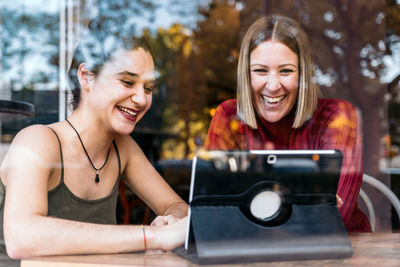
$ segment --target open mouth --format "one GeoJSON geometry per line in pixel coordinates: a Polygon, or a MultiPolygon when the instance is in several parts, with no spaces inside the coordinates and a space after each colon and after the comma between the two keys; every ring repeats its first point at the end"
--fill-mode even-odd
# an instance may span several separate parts
{"type": "Polygon", "coordinates": [[[265,103],[268,104],[276,104],[282,102],[286,97],[286,95],[284,95],[276,97],[270,97],[262,95],[262,97],[265,103]]]}
{"type": "Polygon", "coordinates": [[[117,108],[125,114],[129,116],[135,117],[138,113],[138,112],[128,108],[120,106],[117,106],[117,108]]]}

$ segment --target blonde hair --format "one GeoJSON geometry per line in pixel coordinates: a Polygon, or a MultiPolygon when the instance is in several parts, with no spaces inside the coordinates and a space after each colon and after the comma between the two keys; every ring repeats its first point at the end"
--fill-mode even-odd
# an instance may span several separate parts
{"type": "Polygon", "coordinates": [[[292,127],[297,128],[301,127],[305,121],[311,118],[317,107],[319,88],[317,84],[313,81],[314,73],[313,68],[314,64],[311,55],[310,47],[308,39],[302,27],[295,21],[289,18],[277,15],[272,15],[258,19],[252,24],[244,35],[241,45],[238,63],[237,76],[237,114],[242,120],[252,128],[257,129],[256,117],[252,100],[252,90],[250,80],[250,54],[260,43],[270,40],[274,40],[283,43],[297,55],[299,60],[299,89],[294,122],[292,127]]]}

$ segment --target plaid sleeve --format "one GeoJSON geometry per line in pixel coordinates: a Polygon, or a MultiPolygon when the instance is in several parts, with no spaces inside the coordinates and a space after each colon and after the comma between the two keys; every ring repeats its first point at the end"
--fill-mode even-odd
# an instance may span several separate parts
{"type": "Polygon", "coordinates": [[[241,148],[241,142],[242,138],[241,133],[243,130],[241,121],[237,118],[236,114],[236,110],[233,106],[234,102],[226,102],[217,107],[216,111],[212,119],[208,132],[205,143],[205,149],[212,150],[212,149],[227,150],[233,150],[241,148]]]}
{"type": "Polygon", "coordinates": [[[357,111],[351,104],[345,101],[338,101],[336,108],[328,110],[329,114],[327,123],[321,136],[321,145],[320,149],[333,149],[340,150],[343,155],[343,162],[337,192],[338,196],[342,199],[343,203],[339,210],[345,224],[349,223],[354,210],[356,206],[358,196],[362,181],[363,168],[362,138],[360,120],[357,111]]]}

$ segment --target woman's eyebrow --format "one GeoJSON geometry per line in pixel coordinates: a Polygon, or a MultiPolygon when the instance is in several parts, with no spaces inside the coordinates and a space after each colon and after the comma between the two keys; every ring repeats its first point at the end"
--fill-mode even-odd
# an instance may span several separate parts
{"type": "Polygon", "coordinates": [[[296,68],[298,67],[294,64],[290,63],[287,63],[279,65],[279,67],[291,66],[296,68]]]}
{"type": "MultiPolygon", "coordinates": [[[[250,67],[261,67],[268,68],[268,66],[263,64],[257,63],[250,65],[250,67]]],[[[281,64],[277,67],[279,67],[282,68],[280,67],[291,66],[296,68],[298,67],[294,64],[290,63],[283,63],[285,64],[281,64]]]]}
{"type": "MultiPolygon", "coordinates": [[[[116,76],[131,76],[133,78],[139,78],[139,74],[128,71],[124,71],[117,73],[116,76]]],[[[152,79],[147,79],[146,82],[153,83],[157,82],[154,80],[156,79],[150,78],[152,79]]]]}
{"type": "Polygon", "coordinates": [[[135,73],[128,71],[123,71],[116,74],[119,76],[121,76],[126,75],[131,76],[135,78],[139,77],[139,75],[135,73]]]}
{"type": "Polygon", "coordinates": [[[256,63],[252,64],[251,63],[250,67],[267,67],[267,66],[262,64],[256,63]]]}

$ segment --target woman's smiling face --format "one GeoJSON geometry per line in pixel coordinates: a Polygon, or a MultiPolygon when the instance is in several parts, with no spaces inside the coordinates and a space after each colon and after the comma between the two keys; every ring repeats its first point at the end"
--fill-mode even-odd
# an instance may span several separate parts
{"type": "Polygon", "coordinates": [[[106,63],[96,78],[94,85],[92,103],[95,109],[105,108],[108,120],[116,132],[123,134],[128,134],[132,132],[137,122],[140,120],[150,107],[152,102],[152,92],[155,82],[154,65],[152,55],[142,48],[129,51],[118,51],[110,61],[106,63]]]}
{"type": "Polygon", "coordinates": [[[261,42],[250,54],[250,75],[251,85],[253,92],[253,102],[258,115],[267,121],[272,123],[277,122],[290,113],[297,100],[298,94],[299,73],[298,56],[283,43],[272,40],[261,42]]]}

